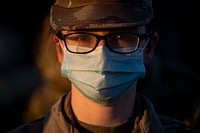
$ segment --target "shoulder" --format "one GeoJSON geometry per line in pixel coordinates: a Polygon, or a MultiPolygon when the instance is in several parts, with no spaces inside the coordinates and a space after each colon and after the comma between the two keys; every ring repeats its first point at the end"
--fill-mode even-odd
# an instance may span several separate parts
{"type": "Polygon", "coordinates": [[[36,120],[29,123],[24,124],[18,127],[8,131],[8,132],[5,133],[42,133],[43,125],[44,121],[44,117],[41,118],[36,120]]]}
{"type": "Polygon", "coordinates": [[[170,117],[167,117],[159,114],[159,116],[158,114],[160,120],[164,127],[167,132],[172,133],[200,133],[200,130],[196,129],[194,129],[188,126],[183,122],[174,118],[170,117]]]}

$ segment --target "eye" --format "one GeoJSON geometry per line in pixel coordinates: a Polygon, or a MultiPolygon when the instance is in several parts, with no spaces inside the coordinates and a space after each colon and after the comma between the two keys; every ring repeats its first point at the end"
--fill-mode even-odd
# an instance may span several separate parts
{"type": "Polygon", "coordinates": [[[84,34],[80,35],[77,37],[77,41],[86,41],[90,38],[89,37],[88,35],[82,35],[84,34]]]}
{"type": "Polygon", "coordinates": [[[116,34],[115,38],[118,40],[127,40],[125,39],[129,38],[128,34],[124,33],[119,33],[121,34],[116,34]]]}
{"type": "Polygon", "coordinates": [[[90,35],[84,34],[74,34],[67,36],[67,39],[74,41],[87,41],[91,39],[90,35]]]}

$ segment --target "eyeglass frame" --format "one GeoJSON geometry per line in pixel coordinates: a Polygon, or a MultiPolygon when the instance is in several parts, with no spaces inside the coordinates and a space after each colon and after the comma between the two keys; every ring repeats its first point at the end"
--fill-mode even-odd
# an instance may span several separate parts
{"type": "Polygon", "coordinates": [[[128,54],[133,53],[137,51],[142,40],[146,39],[152,35],[153,33],[153,31],[143,34],[139,34],[132,32],[118,32],[110,33],[106,35],[103,36],[95,34],[88,32],[76,32],[65,34],[64,35],[60,32],[62,31],[60,31],[56,33],[56,36],[60,39],[64,41],[66,49],[70,52],[72,53],[79,54],[86,54],[91,52],[95,50],[99,43],[102,39],[106,42],[105,44],[109,49],[110,50],[115,53],[124,54],[128,54]],[[134,51],[128,52],[120,52],[116,51],[111,48],[110,47],[107,41],[107,37],[113,34],[117,34],[118,33],[126,33],[130,34],[135,35],[138,37],[139,41],[137,45],[137,47],[134,51]],[[97,38],[96,44],[95,44],[94,48],[89,51],[85,52],[74,52],[70,50],[69,49],[66,43],[66,36],[72,35],[73,34],[87,34],[92,35],[97,38]]]}

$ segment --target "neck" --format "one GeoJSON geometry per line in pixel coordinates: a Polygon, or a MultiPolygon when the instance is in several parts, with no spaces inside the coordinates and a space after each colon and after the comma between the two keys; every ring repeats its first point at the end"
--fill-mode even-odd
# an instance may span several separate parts
{"type": "Polygon", "coordinates": [[[71,102],[73,110],[78,120],[88,124],[99,126],[110,127],[117,126],[122,124],[127,121],[132,114],[133,114],[133,110],[134,106],[136,85],[135,85],[121,98],[118,101],[111,105],[107,106],[96,103],[90,100],[81,93],[80,92],[73,84],[72,86],[72,98],[71,102]]]}

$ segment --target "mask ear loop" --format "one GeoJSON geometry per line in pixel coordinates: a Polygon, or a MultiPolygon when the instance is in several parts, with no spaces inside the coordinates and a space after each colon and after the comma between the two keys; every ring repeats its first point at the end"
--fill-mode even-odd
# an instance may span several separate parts
{"type": "Polygon", "coordinates": [[[148,37],[146,42],[145,43],[143,47],[137,48],[139,49],[135,52],[138,53],[142,53],[146,47],[149,42],[150,38],[151,37],[148,37]]]}
{"type": "Polygon", "coordinates": [[[141,49],[145,49],[148,43],[149,43],[150,37],[148,37],[146,42],[143,48],[141,49]]]}
{"type": "Polygon", "coordinates": [[[59,44],[60,46],[63,50],[64,52],[66,48],[62,43],[62,41],[63,40],[59,39],[59,44]]]}

